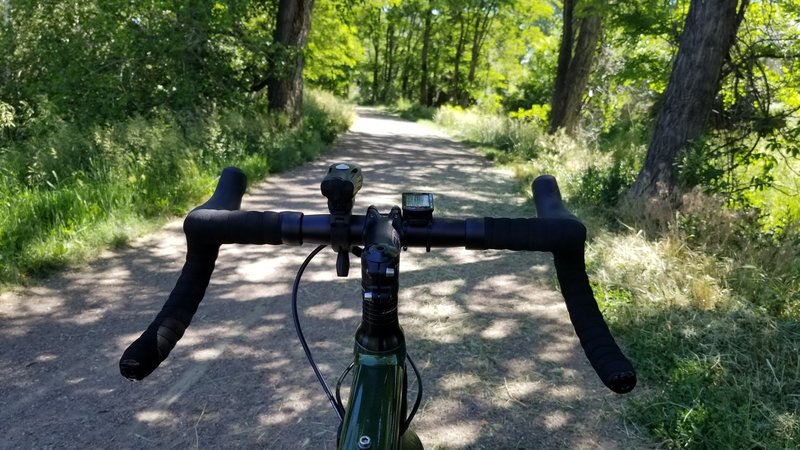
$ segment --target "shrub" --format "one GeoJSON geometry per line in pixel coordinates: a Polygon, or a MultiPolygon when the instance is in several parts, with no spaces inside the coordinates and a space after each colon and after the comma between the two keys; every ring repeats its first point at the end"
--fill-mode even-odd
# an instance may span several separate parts
{"type": "Polygon", "coordinates": [[[203,115],[186,115],[160,109],[147,116],[137,115],[122,121],[88,127],[66,122],[44,112],[42,117],[31,116],[14,136],[0,135],[0,204],[5,205],[0,214],[0,284],[20,281],[81,259],[107,245],[121,242],[169,216],[181,214],[210,193],[219,170],[226,165],[241,165],[251,180],[259,180],[269,172],[284,169],[315,157],[335,136],[348,128],[352,120],[352,109],[328,94],[311,91],[307,98],[304,118],[297,127],[289,127],[286,118],[267,113],[265,107],[257,102],[245,107],[215,109],[203,115]]]}

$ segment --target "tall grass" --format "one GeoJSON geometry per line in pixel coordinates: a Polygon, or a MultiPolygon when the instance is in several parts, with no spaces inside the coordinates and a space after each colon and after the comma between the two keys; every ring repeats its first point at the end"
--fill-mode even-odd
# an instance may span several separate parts
{"type": "Polygon", "coordinates": [[[797,211],[800,199],[769,192],[759,194],[761,210],[729,209],[723,202],[697,189],[685,195],[682,208],[655,226],[636,214],[628,214],[617,205],[633,179],[646,147],[642,128],[633,127],[598,138],[545,135],[538,127],[501,117],[449,108],[438,111],[435,121],[455,134],[478,145],[491,158],[512,165],[527,193],[532,177],[545,172],[556,175],[566,200],[591,229],[586,259],[596,295],[611,328],[633,360],[643,384],[632,396],[624,416],[662,448],[738,448],[789,449],[800,448],[800,237],[795,216],[781,211],[797,211]],[[768,202],[777,198],[782,204],[768,202]]]}
{"type": "Polygon", "coordinates": [[[124,244],[130,237],[150,228],[167,217],[182,213],[211,192],[220,169],[228,164],[243,167],[250,180],[262,179],[269,172],[284,169],[315,157],[336,135],[349,127],[352,117],[350,108],[328,94],[310,91],[305,103],[304,117],[299,125],[290,127],[285,117],[269,114],[262,105],[255,103],[247,108],[214,110],[204,116],[183,117],[165,111],[146,117],[134,117],[122,122],[87,128],[50,117],[0,140],[0,255],[0,284],[18,283],[89,256],[105,246],[124,244]]]}

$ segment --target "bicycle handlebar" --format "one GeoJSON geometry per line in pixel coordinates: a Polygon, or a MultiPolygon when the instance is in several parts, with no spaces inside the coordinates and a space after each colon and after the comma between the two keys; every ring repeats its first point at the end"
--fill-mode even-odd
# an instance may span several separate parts
{"type": "MultiPolygon", "coordinates": [[[[555,179],[551,176],[542,176],[535,180],[532,187],[539,218],[521,219],[493,218],[457,219],[434,219],[427,227],[403,226],[401,237],[404,247],[465,247],[469,249],[502,249],[552,252],[558,278],[571,320],[587,357],[603,383],[616,393],[626,393],[636,385],[636,375],[630,362],[622,353],[611,335],[594,298],[585,270],[584,253],[586,230],[582,223],[564,207],[555,179]]],[[[178,281],[163,308],[141,336],[126,349],[120,360],[120,371],[127,379],[140,380],[149,375],[167,357],[190,323],[206,290],[221,244],[237,243],[244,244],[300,245],[304,243],[331,243],[330,214],[306,215],[298,212],[238,211],[246,182],[244,173],[235,168],[225,168],[213,196],[204,204],[194,209],[183,222],[187,241],[187,258],[178,281]]],[[[365,222],[365,216],[352,215],[349,232],[354,242],[360,242],[365,222]]]]}

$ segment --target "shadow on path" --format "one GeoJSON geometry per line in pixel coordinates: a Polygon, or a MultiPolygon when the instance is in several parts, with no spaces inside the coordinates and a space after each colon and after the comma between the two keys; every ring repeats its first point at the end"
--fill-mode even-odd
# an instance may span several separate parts
{"type": "MultiPolygon", "coordinates": [[[[57,276],[41,286],[4,294],[0,298],[0,377],[2,448],[334,448],[337,422],[306,362],[291,325],[289,292],[295,270],[311,248],[223,246],[212,281],[191,327],[165,363],[142,383],[129,383],[118,374],[117,363],[122,351],[155,316],[174,284],[184,259],[184,240],[177,220],[160,232],[106,256],[80,272],[57,276]]],[[[605,390],[585,360],[570,325],[560,295],[552,289],[551,259],[546,255],[445,249],[405,252],[401,266],[401,319],[412,355],[422,370],[425,396],[414,426],[428,448],[619,448],[640,446],[622,430],[614,411],[622,407],[619,399],[605,390]]],[[[318,185],[330,162],[346,161],[362,165],[366,181],[355,206],[359,213],[372,203],[387,211],[405,189],[435,192],[438,216],[530,216],[509,178],[476,155],[433,130],[371,110],[361,110],[354,128],[318,161],[273,177],[247,194],[242,209],[327,212],[318,185]]],[[[358,279],[336,279],[333,252],[323,251],[306,274],[300,292],[303,327],[320,366],[331,384],[347,364],[360,311],[358,279]]]]}

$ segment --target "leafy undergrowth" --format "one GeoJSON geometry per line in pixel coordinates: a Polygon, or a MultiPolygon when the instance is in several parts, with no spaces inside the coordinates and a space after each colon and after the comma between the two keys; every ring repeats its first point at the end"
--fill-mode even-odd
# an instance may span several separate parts
{"type": "MultiPolygon", "coordinates": [[[[758,210],[726,207],[722,202],[698,189],[684,195],[681,211],[666,210],[643,216],[619,207],[646,148],[643,130],[634,128],[597,139],[543,134],[541,128],[503,117],[449,108],[438,111],[435,121],[459,137],[480,146],[489,159],[512,166],[524,192],[530,195],[530,180],[542,173],[555,174],[568,205],[587,223],[590,233],[587,255],[588,270],[598,301],[612,330],[635,365],[642,383],[630,398],[624,417],[658,445],[668,448],[800,448],[800,234],[795,217],[778,213],[798,209],[800,201],[788,194],[770,205],[765,199],[758,210]]],[[[777,197],[774,193],[763,193],[762,199],[777,197]]]]}
{"type": "Polygon", "coordinates": [[[303,118],[299,125],[290,127],[285,117],[269,114],[264,105],[255,102],[247,108],[214,110],[202,116],[185,117],[164,111],[146,117],[136,116],[123,121],[84,129],[50,115],[46,109],[36,111],[24,129],[18,130],[14,139],[0,136],[0,202],[3,212],[0,216],[0,285],[14,284],[84,260],[106,247],[123,245],[132,237],[154,228],[168,218],[182,213],[211,194],[221,168],[230,165],[242,167],[251,182],[261,179],[270,172],[282,170],[313,158],[341,132],[348,128],[352,120],[352,109],[331,95],[321,92],[310,92],[306,99],[303,118]]]}

